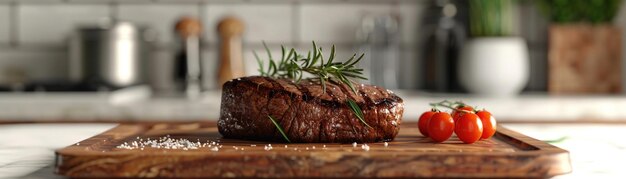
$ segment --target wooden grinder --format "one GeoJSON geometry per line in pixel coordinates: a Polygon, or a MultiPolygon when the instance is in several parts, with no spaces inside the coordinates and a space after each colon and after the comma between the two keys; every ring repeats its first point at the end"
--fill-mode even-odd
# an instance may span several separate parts
{"type": "Polygon", "coordinates": [[[244,30],[244,24],[238,19],[234,17],[227,17],[220,21],[218,25],[218,31],[220,39],[220,48],[219,57],[220,63],[218,74],[218,86],[221,88],[224,83],[232,79],[242,77],[245,75],[243,63],[242,42],[242,34],[244,30]]]}

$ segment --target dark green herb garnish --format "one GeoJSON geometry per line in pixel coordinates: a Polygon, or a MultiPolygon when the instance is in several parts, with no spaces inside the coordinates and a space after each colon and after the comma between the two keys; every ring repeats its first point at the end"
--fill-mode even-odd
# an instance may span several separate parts
{"type": "Polygon", "coordinates": [[[280,125],[270,116],[268,114],[268,117],[276,127],[282,135],[287,142],[291,143],[291,142],[280,125]]]}
{"type": "Polygon", "coordinates": [[[325,63],[322,48],[317,46],[315,42],[313,42],[313,49],[307,53],[306,57],[299,53],[293,48],[287,51],[285,47],[281,46],[282,55],[280,61],[275,62],[271,55],[270,50],[264,42],[263,44],[268,54],[269,60],[269,66],[265,69],[262,61],[254,51],[254,54],[259,64],[259,71],[262,76],[273,77],[288,78],[299,82],[302,78],[304,72],[314,75],[320,82],[323,88],[324,93],[326,90],[326,82],[329,81],[346,84],[356,95],[358,90],[354,87],[352,79],[360,79],[367,80],[362,73],[363,69],[358,68],[354,66],[365,56],[362,54],[356,59],[357,54],[354,54],[351,58],[344,62],[335,62],[335,45],[332,46],[329,56],[325,63]]]}
{"type": "Polygon", "coordinates": [[[568,136],[564,136],[557,139],[551,140],[543,140],[544,142],[549,143],[555,144],[556,143],[560,143],[570,138],[568,136]]]}
{"type": "Polygon", "coordinates": [[[348,98],[347,103],[357,117],[362,123],[371,128],[371,126],[367,124],[365,120],[364,121],[364,116],[361,109],[360,108],[355,101],[349,99],[348,98]]]}
{"type": "MultiPolygon", "coordinates": [[[[333,44],[328,58],[325,63],[322,48],[317,46],[316,42],[312,42],[313,46],[312,50],[307,52],[306,57],[299,53],[293,48],[287,50],[281,44],[281,61],[275,62],[267,45],[263,42],[266,51],[269,59],[268,69],[264,68],[263,62],[258,56],[256,52],[253,52],[256,59],[259,65],[259,71],[262,76],[277,78],[289,78],[297,82],[301,81],[305,72],[316,76],[312,79],[318,79],[325,94],[326,88],[326,82],[331,81],[342,84],[346,84],[354,93],[358,95],[357,89],[354,86],[352,79],[359,79],[368,80],[363,75],[363,70],[354,66],[363,59],[364,54],[361,54],[358,58],[356,53],[345,62],[335,62],[335,47],[333,44]]],[[[358,119],[367,126],[371,128],[365,121],[362,111],[355,101],[348,99],[347,103],[350,108],[358,119]]],[[[286,140],[290,142],[280,126],[274,120],[271,116],[268,116],[276,126],[286,140]]]]}

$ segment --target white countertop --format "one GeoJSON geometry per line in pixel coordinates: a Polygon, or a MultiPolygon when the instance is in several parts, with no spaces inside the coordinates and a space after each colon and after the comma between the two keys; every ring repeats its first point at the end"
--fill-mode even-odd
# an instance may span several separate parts
{"type": "MultiPolygon", "coordinates": [[[[505,124],[506,127],[541,140],[553,140],[565,138],[559,142],[553,144],[570,151],[573,169],[573,173],[560,176],[556,178],[624,178],[622,161],[626,161],[626,140],[622,140],[626,133],[626,124],[613,125],[599,124],[505,124]]],[[[115,126],[114,124],[12,124],[8,125],[0,125],[0,131],[4,134],[0,136],[0,178],[62,178],[53,174],[54,150],[59,149],[95,135],[115,126]]]]}
{"type": "MultiPolygon", "coordinates": [[[[24,94],[4,93],[0,94],[0,120],[216,120],[219,116],[221,91],[210,91],[203,93],[200,97],[192,99],[180,98],[149,98],[148,95],[136,96],[95,93],[67,94],[24,94]]],[[[493,98],[472,96],[456,94],[434,94],[418,92],[397,91],[398,95],[404,99],[405,107],[404,119],[408,121],[417,119],[422,112],[430,108],[428,103],[441,101],[445,99],[452,100],[461,100],[470,104],[477,104],[479,108],[485,108],[491,111],[501,121],[517,120],[531,121],[542,120],[562,120],[566,121],[585,120],[626,120],[626,112],[623,108],[626,104],[626,96],[549,96],[545,94],[525,94],[510,98],[493,98]]]]}

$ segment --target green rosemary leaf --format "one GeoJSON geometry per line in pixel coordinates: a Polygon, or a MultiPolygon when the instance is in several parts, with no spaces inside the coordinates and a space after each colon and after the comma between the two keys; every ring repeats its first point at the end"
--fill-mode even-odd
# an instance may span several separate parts
{"type": "Polygon", "coordinates": [[[361,61],[364,56],[364,53],[362,53],[357,59],[357,60],[347,65],[348,66],[352,67],[353,66],[357,63],[361,61]]]}
{"type": "MultiPolygon", "coordinates": [[[[297,56],[296,51],[295,53],[295,49],[292,48],[288,54],[286,58],[288,60],[290,60],[295,61],[293,60],[292,60],[292,55],[293,57],[297,56]]],[[[293,59],[297,59],[298,58],[293,58],[293,59]]]]}
{"type": "Polygon", "coordinates": [[[270,62],[269,66],[270,70],[268,70],[268,72],[269,76],[274,77],[278,71],[277,67],[274,61],[272,60],[270,60],[270,62]]]}
{"type": "Polygon", "coordinates": [[[258,72],[259,71],[261,76],[266,76],[266,74],[264,70],[263,62],[261,60],[258,56],[258,54],[254,51],[253,50],[253,54],[255,57],[259,66],[258,72]]]}
{"type": "Polygon", "coordinates": [[[306,65],[303,66],[306,68],[307,68],[311,66],[310,61],[311,63],[311,51],[308,51],[306,61],[305,59],[306,65]]]}
{"type": "Polygon", "coordinates": [[[353,54],[353,56],[345,62],[345,64],[349,64],[353,61],[357,54],[355,54],[357,53],[353,54]]]}
{"type": "Polygon", "coordinates": [[[364,119],[364,115],[363,115],[362,111],[356,102],[350,99],[347,99],[347,103],[352,110],[355,115],[362,123],[371,128],[371,126],[366,123],[364,119]]]}
{"type": "MultiPolygon", "coordinates": [[[[293,48],[287,52],[287,48],[281,45],[281,60],[274,61],[266,44],[263,43],[270,59],[269,66],[266,71],[261,71],[262,75],[277,78],[288,78],[297,82],[300,82],[305,72],[312,75],[319,80],[325,94],[326,88],[326,82],[330,81],[345,84],[356,94],[358,93],[351,79],[358,79],[367,80],[362,73],[363,70],[354,66],[364,58],[364,53],[357,57],[355,53],[351,58],[344,62],[335,62],[336,50],[335,44],[332,46],[330,52],[329,57],[326,59],[322,48],[312,41],[313,49],[308,51],[306,58],[300,54],[293,48]]],[[[259,67],[264,68],[261,63],[259,67]]],[[[257,56],[257,60],[260,61],[260,60],[257,56]]],[[[257,55],[255,52],[255,58],[257,55]]]]}
{"type": "Polygon", "coordinates": [[[280,133],[281,133],[283,137],[287,142],[291,143],[291,142],[282,128],[269,114],[268,117],[276,127],[280,133]]]}
{"type": "Polygon", "coordinates": [[[301,72],[299,72],[299,75],[296,81],[296,83],[299,83],[301,80],[303,76],[303,73],[301,72]]]}
{"type": "Polygon", "coordinates": [[[368,79],[362,76],[353,74],[343,74],[347,77],[356,78],[364,80],[368,80],[368,79]]]}
{"type": "Polygon", "coordinates": [[[331,49],[331,50],[328,62],[327,61],[326,67],[331,67],[329,66],[333,65],[333,61],[335,56],[335,45],[333,45],[331,49]]]}
{"type": "Polygon", "coordinates": [[[568,136],[564,136],[557,139],[551,140],[543,140],[544,142],[553,144],[558,143],[560,143],[570,138],[568,136]]]}
{"type": "Polygon", "coordinates": [[[356,89],[350,80],[345,77],[346,76],[341,75],[339,76],[341,81],[345,84],[347,84],[352,91],[356,94],[358,94],[357,90],[356,89]]]}
{"type": "Polygon", "coordinates": [[[319,51],[320,67],[318,68],[324,69],[325,66],[324,59],[321,47],[319,50],[319,51]]]}
{"type": "Polygon", "coordinates": [[[326,86],[324,77],[320,77],[319,80],[320,78],[320,82],[322,85],[322,90],[324,94],[326,91],[326,86]]]}
{"type": "Polygon", "coordinates": [[[262,43],[268,55],[269,59],[269,60],[273,61],[273,59],[270,51],[268,47],[265,42],[264,40],[262,43]]]}
{"type": "Polygon", "coordinates": [[[286,53],[285,48],[282,44],[281,46],[281,54],[282,54],[281,58],[281,62],[284,62],[285,60],[285,51],[286,53]]]}
{"type": "Polygon", "coordinates": [[[315,42],[313,40],[313,53],[312,51],[313,58],[312,63],[311,61],[310,66],[315,65],[319,59],[318,54],[320,53],[317,51],[318,49],[315,42]]]}

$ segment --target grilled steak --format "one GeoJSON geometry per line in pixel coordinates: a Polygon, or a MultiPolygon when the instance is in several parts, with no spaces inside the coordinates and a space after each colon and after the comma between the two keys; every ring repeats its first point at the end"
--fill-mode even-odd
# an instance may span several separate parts
{"type": "Polygon", "coordinates": [[[220,117],[218,123],[219,132],[225,137],[252,140],[275,141],[286,141],[267,115],[272,116],[283,129],[291,142],[306,142],[311,143],[318,142],[341,143],[364,142],[391,141],[398,134],[404,107],[403,100],[389,90],[369,85],[354,85],[358,90],[358,96],[347,85],[327,82],[325,93],[318,80],[303,80],[296,84],[289,79],[276,79],[267,77],[253,76],[228,81],[223,86],[220,117]],[[365,121],[372,127],[367,126],[358,119],[347,103],[347,99],[351,99],[357,103],[363,112],[365,121]]]}

